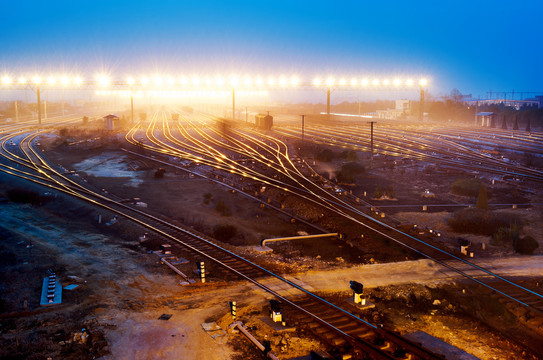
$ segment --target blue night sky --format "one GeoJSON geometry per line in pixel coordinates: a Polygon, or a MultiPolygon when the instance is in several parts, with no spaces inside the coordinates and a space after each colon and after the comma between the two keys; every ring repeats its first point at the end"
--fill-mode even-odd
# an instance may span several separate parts
{"type": "Polygon", "coordinates": [[[220,2],[198,1],[1,1],[0,6],[0,73],[60,73],[65,71],[89,74],[105,71],[118,76],[161,73],[178,74],[295,74],[308,79],[316,75],[363,76],[427,75],[431,80],[430,92],[435,95],[447,94],[455,87],[463,93],[485,96],[487,91],[543,91],[543,85],[543,1],[417,1],[274,1],[220,2]]]}

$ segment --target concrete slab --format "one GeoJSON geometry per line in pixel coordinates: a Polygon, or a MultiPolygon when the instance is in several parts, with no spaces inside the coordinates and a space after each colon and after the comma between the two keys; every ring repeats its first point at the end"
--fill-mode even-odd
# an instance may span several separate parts
{"type": "Polygon", "coordinates": [[[282,322],[273,322],[271,318],[269,317],[262,317],[263,318],[260,318],[261,322],[268,326],[269,327],[273,330],[278,333],[284,333],[295,332],[297,328],[293,326],[289,326],[289,324],[285,324],[287,325],[283,327],[282,322]]]}
{"type": "Polygon", "coordinates": [[[418,331],[405,335],[404,337],[412,341],[420,343],[424,347],[438,354],[441,354],[445,356],[445,359],[456,360],[480,360],[480,359],[452,345],[445,342],[422,331],[418,331]]]}
{"type": "Polygon", "coordinates": [[[253,247],[253,249],[258,252],[263,253],[271,252],[274,250],[266,246],[262,247],[263,246],[257,246],[253,247]]]}
{"type": "Polygon", "coordinates": [[[40,302],[40,306],[47,306],[58,305],[62,303],[62,286],[59,279],[55,280],[54,294],[54,298],[50,302],[48,299],[48,293],[49,277],[45,277],[43,280],[41,297],[40,302]]]}
{"type": "Polygon", "coordinates": [[[365,305],[363,305],[360,303],[355,303],[353,297],[350,297],[346,299],[346,301],[347,303],[355,307],[360,310],[365,310],[375,308],[375,304],[367,300],[366,301],[365,305]]]}

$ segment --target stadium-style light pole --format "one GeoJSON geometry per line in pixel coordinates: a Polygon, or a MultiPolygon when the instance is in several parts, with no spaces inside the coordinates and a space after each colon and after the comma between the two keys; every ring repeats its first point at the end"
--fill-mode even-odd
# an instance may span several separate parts
{"type": "Polygon", "coordinates": [[[41,78],[36,76],[37,77],[34,77],[33,81],[36,87],[37,96],[38,120],[38,125],[41,125],[42,124],[41,113],[41,105],[40,90],[41,78]]]}
{"type": "Polygon", "coordinates": [[[422,123],[423,120],[424,112],[424,104],[425,92],[425,88],[427,85],[427,80],[425,79],[420,79],[419,83],[420,89],[420,104],[419,115],[419,119],[422,123]]]}

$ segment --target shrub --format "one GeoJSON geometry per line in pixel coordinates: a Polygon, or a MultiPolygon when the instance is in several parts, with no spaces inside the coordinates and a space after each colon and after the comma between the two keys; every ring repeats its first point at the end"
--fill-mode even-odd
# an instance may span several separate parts
{"type": "Polygon", "coordinates": [[[454,212],[448,220],[449,225],[454,231],[485,235],[491,236],[501,228],[515,228],[520,232],[522,226],[522,222],[518,216],[512,216],[511,214],[495,213],[490,211],[474,208],[467,208],[454,212]]]}
{"type": "Polygon", "coordinates": [[[224,201],[221,200],[217,202],[216,209],[222,216],[230,216],[231,214],[231,212],[229,208],[224,202],[224,201]]]}
{"type": "Polygon", "coordinates": [[[525,254],[529,255],[533,253],[539,246],[538,242],[532,237],[531,236],[527,236],[525,237],[516,239],[513,243],[513,247],[516,253],[525,254]]]}
{"type": "Polygon", "coordinates": [[[492,239],[494,243],[498,244],[502,244],[513,243],[520,238],[520,232],[517,226],[512,226],[510,227],[501,227],[496,230],[492,235],[492,239]]]}
{"type": "Polygon", "coordinates": [[[237,234],[237,229],[235,226],[227,224],[222,224],[224,225],[216,225],[213,231],[213,234],[216,239],[220,241],[227,241],[229,240],[237,234]]]}
{"type": "Polygon", "coordinates": [[[383,198],[381,197],[386,197],[390,199],[392,199],[395,197],[395,193],[393,187],[391,186],[387,186],[389,187],[379,187],[375,189],[374,194],[375,198],[378,199],[383,198]]]}
{"type": "Polygon", "coordinates": [[[329,162],[333,160],[334,156],[334,154],[332,150],[328,149],[324,149],[324,150],[319,151],[316,157],[317,160],[325,162],[329,162]]]}
{"type": "Polygon", "coordinates": [[[343,165],[340,171],[336,172],[336,177],[338,182],[343,183],[347,183],[351,184],[354,183],[354,177],[365,172],[365,168],[363,165],[356,162],[350,162],[343,165]]]}
{"type": "Polygon", "coordinates": [[[214,196],[210,193],[205,193],[204,196],[204,202],[205,204],[209,204],[210,201],[213,197],[214,196]]]}
{"type": "Polygon", "coordinates": [[[6,192],[10,200],[14,202],[23,203],[29,203],[33,205],[37,205],[42,203],[46,200],[40,194],[34,191],[20,188],[14,188],[16,189],[11,189],[6,192]]]}
{"type": "Polygon", "coordinates": [[[453,184],[451,189],[454,194],[466,196],[474,197],[478,196],[481,184],[480,180],[476,179],[457,179],[453,184]]]}
{"type": "Polygon", "coordinates": [[[155,178],[160,179],[158,178],[163,178],[166,171],[164,170],[166,169],[160,168],[158,169],[157,169],[154,175],[155,178]]]}
{"type": "Polygon", "coordinates": [[[485,186],[481,184],[480,189],[477,200],[476,204],[476,208],[488,210],[489,208],[488,204],[488,200],[486,188],[485,186]]]}

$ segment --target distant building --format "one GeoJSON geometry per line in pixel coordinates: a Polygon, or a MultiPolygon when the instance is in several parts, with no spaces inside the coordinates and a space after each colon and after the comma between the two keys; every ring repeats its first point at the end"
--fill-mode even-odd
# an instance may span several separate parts
{"type": "Polygon", "coordinates": [[[118,115],[110,114],[103,117],[103,118],[105,122],[105,126],[106,130],[112,131],[116,129],[119,119],[118,115]]]}
{"type": "Polygon", "coordinates": [[[259,128],[267,130],[271,129],[273,125],[273,116],[264,114],[256,114],[255,117],[255,125],[259,128]]]}
{"type": "Polygon", "coordinates": [[[481,124],[481,126],[486,127],[490,127],[492,123],[493,116],[494,116],[493,112],[480,112],[476,114],[477,124],[481,124]]]}
{"type": "Polygon", "coordinates": [[[411,109],[412,101],[404,99],[395,101],[395,108],[393,109],[381,110],[377,110],[376,113],[377,117],[381,119],[398,119],[405,118],[411,109]]]}
{"type": "Polygon", "coordinates": [[[539,107],[541,106],[540,101],[536,100],[537,99],[531,100],[523,100],[501,99],[480,99],[478,100],[468,100],[463,102],[467,105],[473,106],[496,105],[502,105],[506,106],[513,107],[517,110],[523,107],[528,106],[534,106],[539,107]]]}

